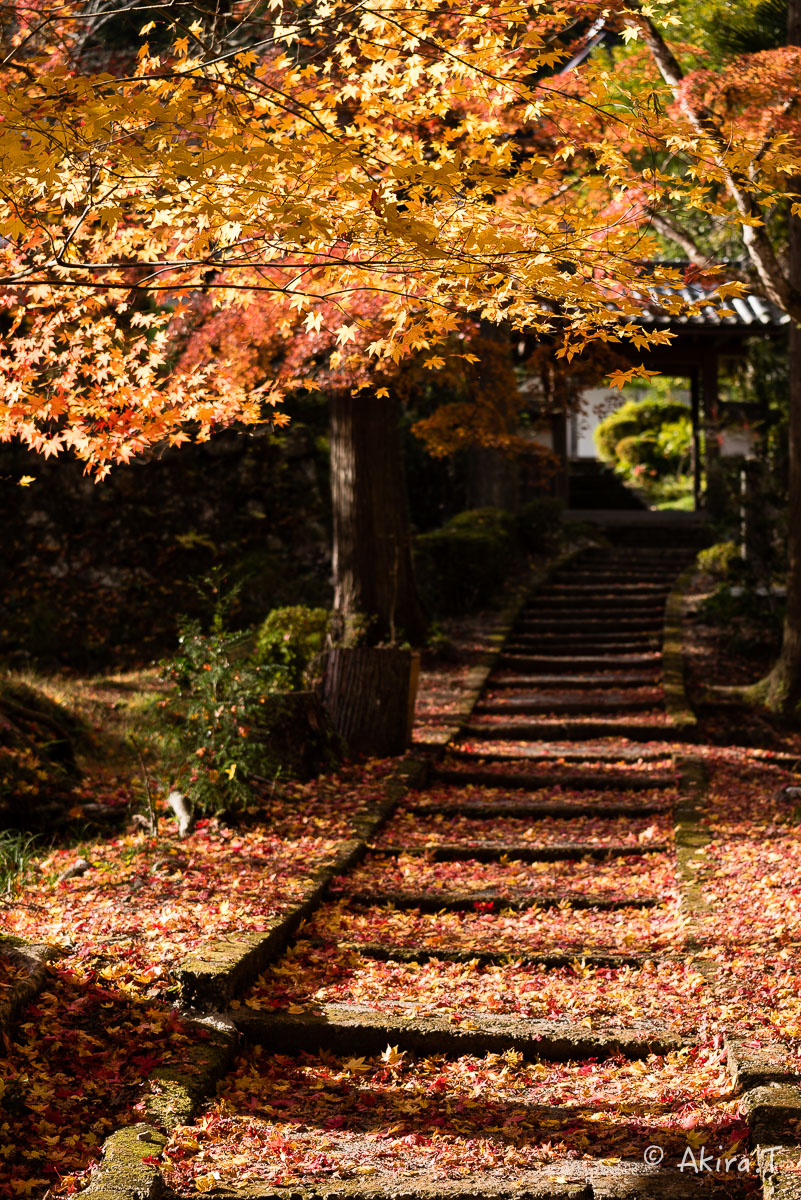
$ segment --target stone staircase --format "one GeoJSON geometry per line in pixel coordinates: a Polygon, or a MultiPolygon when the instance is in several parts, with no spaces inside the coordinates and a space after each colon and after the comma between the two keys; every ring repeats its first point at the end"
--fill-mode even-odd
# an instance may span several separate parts
{"type": "Polygon", "coordinates": [[[639,511],[646,510],[647,506],[637,493],[625,485],[610,467],[597,460],[582,459],[571,461],[569,468],[568,491],[568,508],[580,510],[608,510],[639,511]]]}
{"type": "Polygon", "coordinates": [[[733,1170],[708,1175],[679,1168],[688,1144],[726,1146],[745,1136],[713,1052],[697,1035],[703,1006],[686,952],[673,833],[682,784],[673,751],[681,732],[672,727],[661,692],[661,635],[666,597],[688,553],[632,547],[587,552],[557,572],[523,609],[468,724],[430,775],[427,788],[410,793],[373,837],[361,861],[339,878],[285,957],[263,975],[230,1015],[249,1047],[199,1121],[173,1135],[164,1180],[173,1195],[340,1197],[387,1198],[581,1198],[746,1196],[751,1182],[733,1170]]]}

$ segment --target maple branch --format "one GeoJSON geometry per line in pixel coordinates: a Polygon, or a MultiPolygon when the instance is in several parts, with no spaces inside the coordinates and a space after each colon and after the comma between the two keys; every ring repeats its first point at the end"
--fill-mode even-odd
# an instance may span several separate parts
{"type": "MultiPolygon", "coordinates": [[[[757,175],[756,166],[760,163],[770,146],[773,136],[774,131],[772,128],[766,135],[761,145],[754,155],[749,170],[749,177],[754,181],[757,175]]],[[[798,96],[793,96],[787,98],[780,107],[774,119],[789,114],[798,101],[798,96]]]]}
{"type": "Polygon", "coordinates": [[[727,189],[741,217],[743,242],[768,298],[789,314],[797,324],[801,324],[801,291],[792,285],[783,270],[773,246],[764,229],[762,209],[752,195],[748,178],[729,164],[727,142],[709,110],[702,103],[694,104],[682,85],[686,77],[678,61],[651,19],[643,13],[637,0],[633,0],[637,15],[636,20],[659,71],[683,114],[697,134],[711,146],[715,163],[721,172],[727,189]]]}
{"type": "Polygon", "coordinates": [[[697,266],[708,268],[711,262],[710,257],[701,251],[697,243],[688,232],[679,226],[671,219],[654,209],[648,208],[647,212],[650,225],[659,233],[679,246],[690,261],[697,266]]]}

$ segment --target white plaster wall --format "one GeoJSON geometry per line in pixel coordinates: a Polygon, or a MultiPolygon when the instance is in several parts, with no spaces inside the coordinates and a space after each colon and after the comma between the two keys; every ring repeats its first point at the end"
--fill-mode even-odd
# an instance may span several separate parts
{"type": "MultiPolygon", "coordinates": [[[[640,400],[646,398],[647,390],[626,388],[625,394],[618,389],[602,388],[592,388],[583,392],[579,409],[568,418],[568,453],[571,458],[597,458],[593,432],[604,418],[632,399],[640,400]]],[[[689,406],[691,401],[689,388],[672,388],[672,394],[675,399],[683,401],[689,406]]]]}

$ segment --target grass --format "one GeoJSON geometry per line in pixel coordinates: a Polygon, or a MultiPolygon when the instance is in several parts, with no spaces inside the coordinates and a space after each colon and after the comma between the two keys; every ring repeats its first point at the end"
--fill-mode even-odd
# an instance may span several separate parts
{"type": "Polygon", "coordinates": [[[38,841],[36,837],[12,830],[0,831],[0,896],[11,897],[19,884],[23,880],[38,849],[38,841]]]}

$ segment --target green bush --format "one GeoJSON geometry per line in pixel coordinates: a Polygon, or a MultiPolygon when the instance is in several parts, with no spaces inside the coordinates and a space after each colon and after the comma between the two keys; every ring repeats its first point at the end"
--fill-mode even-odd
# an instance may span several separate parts
{"type": "Polygon", "coordinates": [[[253,793],[253,777],[275,777],[282,765],[271,748],[270,725],[281,713],[276,711],[276,698],[270,694],[273,669],[251,662],[246,655],[247,638],[240,634],[216,630],[206,635],[197,621],[186,624],[179,637],[180,653],[165,667],[165,677],[175,684],[175,691],[162,708],[166,732],[179,755],[179,764],[174,783],[200,811],[235,811],[246,806],[253,793]]]}
{"type": "Polygon", "coordinates": [[[442,527],[417,536],[415,540],[415,555],[419,586],[424,601],[436,615],[458,614],[487,602],[510,566],[517,548],[515,518],[502,510],[491,508],[462,511],[442,527]]]}
{"type": "Polygon", "coordinates": [[[553,549],[558,543],[561,530],[563,506],[562,501],[553,497],[539,497],[531,500],[522,506],[517,517],[517,534],[522,547],[529,552],[541,552],[553,549]]]}
{"type": "Polygon", "coordinates": [[[295,691],[310,686],[318,672],[330,621],[328,610],[298,605],[274,609],[259,628],[253,658],[255,664],[271,669],[273,688],[284,691],[295,691]]]}
{"type": "Polygon", "coordinates": [[[719,579],[728,579],[736,573],[736,569],[742,562],[739,548],[732,540],[718,543],[699,552],[697,562],[699,568],[719,579]]]}
{"type": "Polygon", "coordinates": [[[499,508],[491,507],[465,510],[452,516],[443,528],[454,530],[463,530],[472,533],[485,533],[500,537],[513,535],[515,527],[515,517],[507,511],[499,508]]]}
{"type": "Polygon", "coordinates": [[[618,464],[621,444],[633,462],[658,461],[666,470],[677,471],[688,457],[691,449],[692,423],[689,407],[679,401],[663,398],[628,401],[602,421],[595,431],[594,438],[600,457],[611,464],[618,464]],[[642,449],[633,450],[636,443],[643,443],[642,449]]]}
{"type": "Polygon", "coordinates": [[[692,450],[692,417],[687,405],[669,398],[653,397],[642,400],[629,400],[602,421],[596,429],[594,436],[599,455],[628,483],[644,491],[652,504],[668,506],[671,500],[681,501],[692,494],[692,481],[689,474],[692,450]]]}

